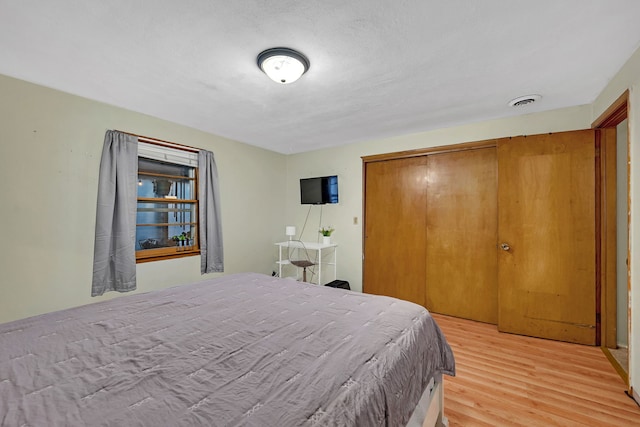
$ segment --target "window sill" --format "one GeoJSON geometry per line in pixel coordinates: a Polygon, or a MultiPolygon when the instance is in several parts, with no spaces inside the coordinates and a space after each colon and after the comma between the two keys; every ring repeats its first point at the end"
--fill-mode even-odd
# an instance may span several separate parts
{"type": "Polygon", "coordinates": [[[136,263],[143,263],[171,259],[187,257],[192,256],[200,256],[200,250],[196,250],[194,251],[176,252],[171,254],[161,255],[155,255],[140,257],[136,257],[136,263]]]}

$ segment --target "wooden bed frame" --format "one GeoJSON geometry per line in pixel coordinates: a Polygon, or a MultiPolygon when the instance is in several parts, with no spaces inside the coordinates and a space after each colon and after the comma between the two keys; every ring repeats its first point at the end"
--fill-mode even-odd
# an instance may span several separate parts
{"type": "Polygon", "coordinates": [[[431,396],[431,401],[422,427],[446,427],[449,425],[448,420],[444,415],[444,385],[442,377],[435,385],[435,387],[432,391],[431,396]]]}
{"type": "Polygon", "coordinates": [[[444,415],[444,384],[442,374],[433,379],[421,397],[409,421],[405,427],[444,427],[448,426],[448,420],[444,415]]]}

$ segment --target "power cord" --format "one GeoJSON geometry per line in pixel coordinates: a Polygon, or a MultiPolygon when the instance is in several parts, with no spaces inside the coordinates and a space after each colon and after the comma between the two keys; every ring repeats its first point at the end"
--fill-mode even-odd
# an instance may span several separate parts
{"type": "Polygon", "coordinates": [[[627,390],[625,390],[624,393],[635,403],[640,407],[640,402],[636,401],[636,400],[632,394],[627,390]]]}
{"type": "Polygon", "coordinates": [[[302,238],[302,236],[306,227],[307,222],[310,214],[311,209],[313,205],[309,205],[309,207],[304,223],[301,231],[299,235],[300,237],[300,241],[302,238]]]}
{"type": "MultiPolygon", "coordinates": [[[[305,252],[307,259],[311,261],[308,251],[301,239],[305,230],[310,214],[313,205],[309,205],[309,208],[304,221],[303,226],[299,235],[299,239],[292,239],[298,241],[302,246],[305,252]]],[[[317,264],[319,255],[317,250],[316,252],[313,266],[307,268],[307,271],[311,273],[311,282],[316,273],[315,268],[317,264]]],[[[323,207],[324,206],[320,205],[320,210],[318,231],[322,226],[322,221],[323,207]]],[[[320,241],[320,237],[318,234],[316,241],[318,244],[320,241]]],[[[290,255],[288,252],[288,257],[290,255]]]]}

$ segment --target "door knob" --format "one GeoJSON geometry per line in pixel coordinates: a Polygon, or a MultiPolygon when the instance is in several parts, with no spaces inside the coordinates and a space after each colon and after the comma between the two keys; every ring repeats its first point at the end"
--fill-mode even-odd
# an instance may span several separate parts
{"type": "Polygon", "coordinates": [[[509,251],[510,250],[510,246],[506,243],[501,243],[500,246],[501,249],[505,251],[509,251]]]}

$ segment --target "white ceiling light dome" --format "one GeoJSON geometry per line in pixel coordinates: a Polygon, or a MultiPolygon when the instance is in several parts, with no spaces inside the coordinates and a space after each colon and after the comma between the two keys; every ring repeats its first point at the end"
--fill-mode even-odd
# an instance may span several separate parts
{"type": "Polygon", "coordinates": [[[268,49],[260,53],[257,58],[257,63],[260,69],[270,78],[274,81],[281,84],[289,84],[294,82],[299,79],[302,75],[308,71],[310,64],[308,59],[302,54],[292,49],[279,47],[268,49]]]}

